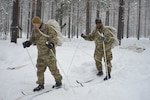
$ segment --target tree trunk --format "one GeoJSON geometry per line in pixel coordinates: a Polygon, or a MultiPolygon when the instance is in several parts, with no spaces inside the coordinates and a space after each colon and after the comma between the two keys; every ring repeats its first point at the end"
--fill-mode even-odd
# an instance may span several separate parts
{"type": "Polygon", "coordinates": [[[53,20],[54,16],[54,2],[52,0],[51,12],[51,17],[53,20]]]}
{"type": "Polygon", "coordinates": [[[78,1],[78,6],[77,10],[78,8],[77,13],[77,39],[79,36],[79,16],[80,12],[79,14],[80,10],[79,11],[80,7],[79,4],[80,6],[80,1],[78,1]]]}
{"type": "Polygon", "coordinates": [[[71,36],[71,6],[70,4],[69,10],[69,14],[68,27],[68,38],[72,37],[71,36]]]}
{"type": "Polygon", "coordinates": [[[41,11],[42,7],[41,9],[42,3],[42,1],[41,0],[37,0],[36,12],[36,16],[39,16],[41,19],[41,11]]]}
{"type": "Polygon", "coordinates": [[[130,17],[130,1],[128,1],[128,9],[127,22],[127,38],[129,38],[129,27],[130,23],[129,25],[130,17]]]}
{"type": "Polygon", "coordinates": [[[96,17],[99,18],[100,16],[99,17],[100,13],[100,1],[97,1],[97,6],[96,17]]]}
{"type": "Polygon", "coordinates": [[[19,11],[19,0],[15,0],[14,2],[13,0],[13,14],[12,18],[11,31],[11,42],[17,43],[17,37],[19,33],[19,14],[20,16],[19,11]]]}
{"type": "MultiPolygon", "coordinates": [[[[31,7],[33,8],[30,8],[30,17],[29,17],[32,21],[32,19],[36,14],[36,0],[30,0],[32,1],[31,5],[33,5],[31,7]],[[32,12],[32,13],[31,14],[31,12],[32,12]]],[[[30,20],[29,23],[29,28],[30,26],[29,31],[29,32],[31,36],[31,31],[33,27],[32,23],[31,22],[30,20]]]]}
{"type": "Polygon", "coordinates": [[[50,9],[51,10],[50,6],[51,8],[50,2],[49,0],[48,12],[48,21],[50,18],[50,11],[51,13],[50,9]]]}
{"type": "Polygon", "coordinates": [[[141,19],[141,0],[139,0],[139,7],[138,20],[138,29],[137,38],[139,41],[140,35],[140,31],[141,19]]]}
{"type": "Polygon", "coordinates": [[[22,7],[20,10],[20,22],[19,26],[20,30],[20,38],[22,38],[22,17],[23,13],[22,12],[22,7]]]}
{"type": "MultiPolygon", "coordinates": [[[[148,25],[148,31],[147,29],[148,32],[148,36],[150,41],[150,27],[149,29],[150,25],[150,18],[148,17],[148,23],[147,21],[148,25]]],[[[149,16],[150,16],[150,12],[148,12],[147,16],[149,16]]]]}
{"type": "Polygon", "coordinates": [[[63,3],[61,3],[61,7],[59,15],[59,22],[60,26],[63,26],[63,3]]]}
{"type": "MultiPolygon", "coordinates": [[[[33,13],[31,13],[33,9],[32,9],[31,5],[32,7],[32,2],[29,2],[28,17],[28,21],[27,34],[27,39],[28,39],[31,33],[31,20],[32,18],[31,19],[32,14],[33,13]]],[[[31,0],[31,1],[32,1],[33,0],[31,0]]]]}
{"type": "Polygon", "coordinates": [[[115,11],[113,13],[113,27],[117,26],[116,25],[116,24],[115,21],[116,23],[115,18],[116,18],[115,11]]]}
{"type": "Polygon", "coordinates": [[[71,15],[69,13],[69,17],[68,26],[68,38],[70,38],[70,30],[71,26],[70,28],[71,24],[71,15]]]}
{"type": "Polygon", "coordinates": [[[90,0],[87,0],[86,7],[86,34],[89,34],[90,32],[90,0]]]}
{"type": "Polygon", "coordinates": [[[121,40],[123,36],[124,30],[124,9],[125,1],[124,0],[120,0],[119,3],[120,4],[119,9],[119,13],[118,26],[118,33],[119,45],[121,45],[121,40]]]}
{"type": "Polygon", "coordinates": [[[75,34],[74,29],[75,29],[74,20],[74,15],[73,15],[75,11],[74,7],[74,3],[72,3],[72,29],[71,34],[71,38],[73,38],[75,34]]]}
{"type": "Polygon", "coordinates": [[[109,10],[107,10],[106,13],[106,18],[105,25],[108,26],[109,26],[109,10]]]}

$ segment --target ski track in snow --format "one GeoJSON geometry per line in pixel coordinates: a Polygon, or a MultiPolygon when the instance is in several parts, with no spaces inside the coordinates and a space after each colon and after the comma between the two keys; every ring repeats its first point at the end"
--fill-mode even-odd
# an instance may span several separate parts
{"type": "MultiPolygon", "coordinates": [[[[93,56],[94,50],[94,42],[89,42],[80,38],[78,39],[70,39],[69,41],[67,38],[62,47],[57,47],[57,57],[58,67],[60,71],[63,76],[63,84],[65,84],[65,89],[60,89],[50,92],[37,96],[33,97],[32,95],[25,97],[21,97],[24,95],[20,92],[23,90],[28,90],[30,91],[37,86],[35,83],[37,78],[36,76],[36,72],[35,68],[37,56],[37,50],[35,46],[31,46],[30,48],[25,49],[22,47],[22,43],[26,39],[19,39],[17,44],[10,43],[10,40],[0,40],[0,50],[1,48],[0,57],[0,87],[1,85],[0,94],[0,100],[16,100],[18,97],[21,100],[81,100],[124,100],[149,100],[150,96],[150,63],[149,56],[150,58],[150,40],[146,39],[140,39],[138,42],[135,38],[125,39],[122,40],[122,45],[114,48],[112,51],[113,52],[112,69],[112,78],[107,81],[103,81],[105,74],[102,77],[95,76],[97,72],[93,56]],[[126,47],[131,47],[136,46],[134,45],[141,47],[146,49],[140,53],[139,53],[134,50],[129,49],[126,47]],[[32,64],[27,51],[28,50],[34,64],[32,64]],[[76,83],[76,79],[83,84],[83,88],[80,84],[76,83]],[[17,68],[15,69],[9,69],[7,68],[17,68]],[[20,68],[19,66],[25,66],[20,68]],[[91,82],[86,82],[91,80],[91,82]]],[[[55,84],[53,78],[48,69],[47,69],[45,73],[45,86],[55,84]]],[[[103,63],[103,69],[105,73],[104,61],[103,63]]]]}

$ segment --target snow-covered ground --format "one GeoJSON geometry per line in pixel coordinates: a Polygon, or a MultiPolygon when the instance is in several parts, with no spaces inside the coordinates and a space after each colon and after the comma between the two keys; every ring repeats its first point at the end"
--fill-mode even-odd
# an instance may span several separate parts
{"type": "MultiPolygon", "coordinates": [[[[17,44],[10,43],[10,40],[0,40],[0,100],[149,100],[150,98],[150,39],[142,39],[138,41],[135,39],[131,38],[122,40],[122,45],[113,49],[113,56],[112,65],[113,63],[112,72],[112,78],[107,81],[103,81],[104,75],[101,77],[96,76],[97,71],[95,65],[93,57],[94,49],[94,42],[86,41],[82,39],[74,39],[65,41],[62,47],[57,47],[57,53],[58,67],[60,71],[63,76],[63,88],[37,96],[34,96],[39,93],[37,93],[30,95],[24,96],[21,91],[25,92],[30,91],[37,86],[35,83],[37,78],[36,75],[36,68],[35,68],[37,56],[37,50],[35,46],[31,46],[30,48],[26,49],[22,48],[22,43],[26,39],[19,39],[17,44]],[[79,84],[76,83],[76,79],[77,80],[83,83],[83,87],[79,84]],[[93,81],[86,83],[87,81],[93,79],[93,81]],[[11,69],[15,67],[17,69],[11,69]],[[143,51],[141,50],[146,49],[143,51]]],[[[53,78],[48,69],[47,69],[45,73],[45,90],[51,89],[51,86],[55,83],[53,78]]],[[[105,66],[104,71],[105,73],[105,66]]]]}

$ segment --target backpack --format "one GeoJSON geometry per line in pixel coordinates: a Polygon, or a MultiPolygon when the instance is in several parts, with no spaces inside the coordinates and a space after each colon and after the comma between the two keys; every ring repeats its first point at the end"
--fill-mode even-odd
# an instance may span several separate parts
{"type": "Polygon", "coordinates": [[[49,19],[47,23],[46,24],[50,27],[51,27],[56,31],[57,35],[57,41],[56,45],[58,46],[62,46],[64,37],[63,36],[61,32],[61,29],[59,24],[56,20],[52,19],[49,19]]]}
{"type": "MultiPolygon", "coordinates": [[[[50,27],[56,31],[57,35],[57,41],[56,46],[62,46],[64,37],[63,36],[61,32],[60,26],[58,22],[56,20],[52,19],[48,20],[46,24],[49,26],[47,27],[50,27]]],[[[40,33],[42,35],[46,37],[49,37],[49,35],[45,34],[38,29],[38,30],[40,33]]]]}
{"type": "Polygon", "coordinates": [[[105,26],[105,28],[109,29],[109,32],[113,35],[112,39],[113,37],[114,41],[112,44],[111,48],[115,48],[114,47],[119,45],[119,41],[117,37],[117,31],[114,27],[110,26],[105,26]]]}

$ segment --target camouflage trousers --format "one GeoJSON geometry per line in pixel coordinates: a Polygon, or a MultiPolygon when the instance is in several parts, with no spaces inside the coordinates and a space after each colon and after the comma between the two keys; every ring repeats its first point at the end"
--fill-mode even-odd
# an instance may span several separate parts
{"type": "Polygon", "coordinates": [[[37,68],[37,77],[38,79],[36,83],[40,85],[44,84],[44,72],[45,72],[47,67],[48,67],[55,80],[55,82],[61,82],[62,78],[62,77],[58,69],[56,64],[56,60],[54,56],[45,56],[41,57],[38,57],[36,66],[37,68]]]}
{"type": "MultiPolygon", "coordinates": [[[[97,52],[97,50],[95,50],[94,57],[96,65],[96,67],[98,71],[102,71],[102,58],[103,58],[105,62],[104,55],[104,51],[102,50],[97,52]]],[[[111,72],[111,68],[112,66],[111,61],[113,57],[112,58],[112,54],[111,49],[107,49],[109,50],[106,50],[106,55],[107,63],[107,67],[109,74],[111,72]]]]}

